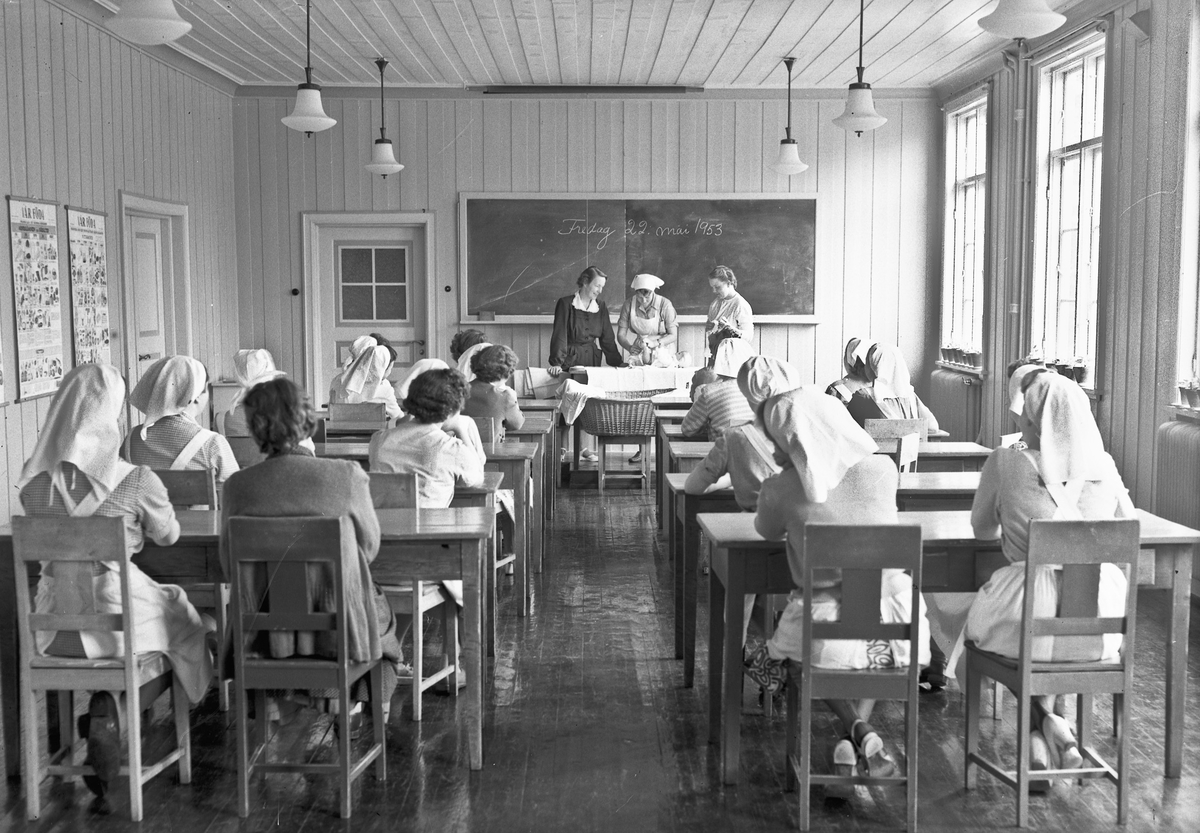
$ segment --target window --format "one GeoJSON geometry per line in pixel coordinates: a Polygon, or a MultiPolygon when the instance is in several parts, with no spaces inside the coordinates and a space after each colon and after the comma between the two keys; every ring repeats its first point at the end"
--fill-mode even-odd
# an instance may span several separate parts
{"type": "Polygon", "coordinates": [[[357,245],[338,247],[338,282],[339,324],[354,323],[399,322],[408,320],[407,248],[395,246],[367,246],[357,245]]]}
{"type": "Polygon", "coordinates": [[[987,95],[974,98],[948,112],[946,118],[946,199],[942,299],[942,344],[952,351],[946,358],[959,363],[979,366],[983,343],[983,290],[987,149],[987,95]]]}
{"type": "Polygon", "coordinates": [[[1096,350],[1097,302],[1104,84],[1104,37],[1092,37],[1040,68],[1038,94],[1037,151],[1037,181],[1031,307],[1031,343],[1042,348],[1044,358],[1064,364],[1081,363],[1088,369],[1084,384],[1093,387],[1096,350]]]}

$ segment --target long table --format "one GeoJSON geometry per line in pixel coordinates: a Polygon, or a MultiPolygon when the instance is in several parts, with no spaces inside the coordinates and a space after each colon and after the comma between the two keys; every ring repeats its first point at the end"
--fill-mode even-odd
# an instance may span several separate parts
{"type": "MultiPolygon", "coordinates": [[[[485,667],[482,640],[486,612],[483,603],[485,551],[488,538],[492,535],[495,513],[484,507],[377,510],[381,528],[381,546],[370,572],[377,582],[384,584],[416,579],[436,581],[461,578],[464,590],[464,628],[462,646],[467,674],[466,698],[470,769],[482,769],[482,708],[485,667]]],[[[220,512],[191,510],[176,513],[182,530],[179,539],[171,546],[159,547],[150,542],[133,559],[149,576],[166,583],[199,583],[228,581],[218,556],[220,512]]],[[[0,524],[0,604],[7,606],[11,615],[0,617],[0,709],[3,713],[6,772],[11,779],[20,773],[20,721],[35,716],[19,714],[18,647],[15,594],[15,579],[11,523],[0,524]]]]}
{"type": "MultiPolygon", "coordinates": [[[[725,622],[742,622],[745,593],[788,593],[794,588],[786,554],[781,551],[781,541],[765,539],[754,530],[754,515],[744,514],[699,514],[697,523],[708,534],[712,549],[712,576],[710,582],[709,688],[710,742],[719,744],[723,782],[729,785],[738,782],[740,759],[740,708],[742,684],[742,647],[738,639],[725,639],[725,622]]],[[[1193,559],[1200,542],[1200,532],[1138,509],[1143,552],[1138,571],[1138,585],[1168,590],[1171,614],[1167,629],[1164,767],[1167,778],[1179,778],[1181,773],[1186,702],[1188,636],[1193,559]]],[[[966,511],[900,512],[898,522],[919,524],[922,528],[924,553],[922,592],[975,592],[1002,558],[997,559],[998,542],[976,540],[966,511]]]]}

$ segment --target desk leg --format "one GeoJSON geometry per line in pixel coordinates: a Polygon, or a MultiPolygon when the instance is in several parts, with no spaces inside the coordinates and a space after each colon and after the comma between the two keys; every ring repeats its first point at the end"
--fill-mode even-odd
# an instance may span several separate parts
{"type": "Polygon", "coordinates": [[[1186,706],[1187,669],[1190,614],[1190,595],[1193,566],[1193,553],[1191,547],[1184,545],[1171,546],[1173,561],[1172,582],[1170,587],[1171,599],[1171,617],[1168,629],[1168,640],[1166,662],[1166,692],[1165,774],[1166,778],[1179,779],[1181,774],[1186,706]]]}
{"type": "Polygon", "coordinates": [[[722,662],[724,676],[721,709],[723,784],[737,784],[740,777],[740,724],[743,674],[741,641],[732,635],[740,632],[744,614],[745,602],[743,560],[734,553],[730,553],[727,562],[727,582],[723,610],[719,608],[710,610],[710,617],[725,619],[723,626],[726,636],[723,646],[723,655],[710,656],[709,663],[722,662]]]}
{"type": "Polygon", "coordinates": [[[0,616],[0,709],[3,713],[3,723],[5,762],[5,771],[9,779],[18,779],[21,769],[21,718],[34,719],[33,715],[21,715],[18,672],[19,662],[18,636],[15,606],[15,571],[11,539],[5,543],[0,543],[0,597],[13,605],[8,615],[0,616]]]}
{"type": "Polygon", "coordinates": [[[665,520],[667,535],[667,544],[673,571],[674,599],[675,604],[674,617],[675,659],[684,659],[684,592],[685,582],[680,529],[677,525],[676,496],[668,492],[664,498],[665,520]]]}
{"type": "Polygon", "coordinates": [[[697,587],[699,579],[698,563],[700,528],[696,521],[698,498],[681,493],[680,502],[684,505],[681,513],[677,507],[682,529],[681,546],[683,553],[683,567],[682,574],[684,578],[683,623],[684,682],[688,688],[693,687],[695,666],[697,605],[697,587]]]}
{"type": "Polygon", "coordinates": [[[543,461],[544,457],[542,443],[539,442],[537,451],[527,473],[526,481],[527,487],[532,479],[532,496],[529,504],[534,508],[527,511],[531,525],[528,537],[530,543],[532,568],[534,572],[541,573],[542,569],[544,539],[543,534],[544,527],[543,494],[544,484],[540,483],[544,466],[543,461]]]}
{"type": "Polygon", "coordinates": [[[485,664],[483,656],[483,621],[484,615],[482,591],[485,583],[483,573],[486,560],[483,549],[486,545],[486,540],[478,539],[473,546],[464,546],[462,569],[462,576],[464,583],[464,628],[463,643],[467,672],[467,725],[469,749],[469,765],[472,770],[482,770],[482,695],[485,664]]]}
{"type": "Polygon", "coordinates": [[[530,525],[531,521],[529,506],[529,467],[522,466],[516,476],[514,495],[517,511],[515,539],[516,567],[514,572],[520,599],[520,616],[528,615],[529,605],[528,577],[531,560],[531,550],[536,537],[530,525]]]}
{"type": "Polygon", "coordinates": [[[573,433],[573,452],[574,464],[571,471],[578,471],[580,463],[581,441],[582,434],[580,425],[578,420],[572,425],[573,433]]]}
{"type": "MultiPolygon", "coordinates": [[[[709,684],[709,744],[719,745],[723,734],[723,728],[721,724],[722,712],[722,675],[723,665],[714,658],[723,657],[725,624],[723,616],[710,615],[708,680],[709,684]]],[[[725,605],[725,586],[715,571],[710,580],[709,589],[710,611],[723,610],[725,605]]]]}
{"type": "Polygon", "coordinates": [[[663,529],[666,522],[665,514],[666,501],[664,472],[665,468],[665,446],[661,426],[656,429],[655,436],[655,485],[658,507],[657,528],[663,529]]]}

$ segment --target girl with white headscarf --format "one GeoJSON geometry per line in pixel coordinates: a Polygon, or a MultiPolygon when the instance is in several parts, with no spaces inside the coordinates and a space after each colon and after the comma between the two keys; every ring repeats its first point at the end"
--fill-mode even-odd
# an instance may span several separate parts
{"type": "Polygon", "coordinates": [[[866,376],[870,384],[856,390],[847,406],[855,420],[861,425],[868,419],[924,419],[928,433],[938,430],[938,420],[918,397],[911,383],[911,373],[899,349],[892,345],[876,343],[868,349],[866,363],[866,376]]]}
{"type": "Polygon", "coordinates": [[[233,359],[235,379],[240,386],[231,401],[230,410],[223,415],[222,424],[222,433],[226,436],[250,436],[242,401],[246,393],[257,384],[287,375],[277,369],[271,353],[265,349],[239,349],[233,359]]]}
{"type": "MultiPolygon", "coordinates": [[[[1031,520],[1048,518],[1089,519],[1136,517],[1136,511],[1111,456],[1105,451],[1085,393],[1076,383],[1054,372],[1027,374],[1020,422],[1026,448],[997,448],[986,460],[972,507],[972,524],[976,537],[982,540],[1000,539],[1002,551],[1011,564],[996,571],[975,596],[962,636],[984,650],[1015,658],[1019,653],[1026,561],[1031,520]]],[[[1116,659],[1122,643],[1120,634],[1097,637],[1038,637],[1033,641],[1034,661],[1103,661],[1116,659]]],[[[1035,738],[1034,751],[1048,743],[1051,761],[1068,769],[1082,764],[1070,723],[1054,712],[1053,698],[1034,698],[1034,719],[1044,739],[1035,738]]],[[[1102,565],[1098,595],[1100,617],[1123,616],[1128,581],[1116,565],[1102,565]]],[[[1034,616],[1051,616],[1057,609],[1061,575],[1053,567],[1044,567],[1036,574],[1034,616]]],[[[959,645],[951,656],[951,668],[962,651],[959,645]]]]}
{"type": "MultiPolygon", "coordinates": [[[[804,577],[802,557],[791,542],[801,540],[806,523],[896,523],[897,468],[889,457],[879,454],[877,445],[853,420],[844,407],[817,388],[800,388],[769,399],[761,411],[767,433],[775,443],[782,473],[763,482],[754,527],[768,539],[788,537],[787,554],[793,578],[798,586],[804,577]]],[[[851,774],[860,755],[872,775],[887,775],[896,769],[878,734],[868,722],[875,701],[826,701],[843,723],[848,735],[834,748],[834,762],[839,774],[851,774]]],[[[922,620],[918,657],[912,657],[907,641],[877,642],[850,640],[814,641],[812,662],[821,667],[844,668],[903,667],[912,661],[929,662],[928,625],[922,620]]],[[[794,590],[774,635],[764,648],[750,657],[747,675],[770,689],[787,678],[781,662],[802,659],[803,593],[794,590]]],[[[884,572],[879,612],[884,622],[910,622],[911,578],[901,570],[889,570],[884,572]]],[[[840,616],[840,590],[835,574],[814,587],[814,621],[834,621],[840,616]]],[[[924,604],[916,614],[925,619],[924,604]]]]}
{"type": "MultiPolygon", "coordinates": [[[[163,484],[148,468],[129,464],[119,458],[125,383],[112,365],[83,364],[67,372],[51,403],[33,454],[26,462],[17,483],[26,515],[45,517],[122,517],[128,554],[140,552],[146,538],[164,547],[176,542],[181,530],[163,484]]],[[[192,704],[201,701],[212,675],[212,663],[206,643],[207,628],[181,588],[157,583],[135,565],[127,565],[136,625],[135,650],[166,653],[192,704]]],[[[88,587],[59,586],[52,573],[44,572],[39,580],[34,608],[37,613],[121,613],[122,603],[118,564],[97,561],[88,587]]],[[[88,760],[97,770],[97,778],[87,778],[88,786],[101,797],[119,767],[120,751],[116,704],[107,693],[95,693],[90,710],[93,730],[88,735],[88,760]]],[[[124,649],[117,632],[39,632],[36,650],[54,655],[95,658],[119,656],[124,649]]]]}
{"type": "Polygon", "coordinates": [[[869,351],[877,343],[872,340],[853,337],[846,342],[843,355],[844,376],[839,380],[830,384],[825,392],[836,397],[845,404],[849,404],[854,393],[860,389],[870,385],[867,374],[866,361],[869,351]]]}
{"type": "Polygon", "coordinates": [[[350,355],[339,374],[332,380],[329,392],[330,404],[370,402],[381,402],[385,404],[385,415],[388,421],[396,419],[402,412],[397,402],[395,390],[387,378],[392,365],[391,351],[369,336],[361,336],[352,344],[350,355]]]}
{"type": "Polygon", "coordinates": [[[199,425],[196,418],[208,404],[207,373],[202,363],[192,357],[172,356],[158,360],[149,367],[130,395],[129,402],[146,416],[145,422],[128,432],[122,454],[131,463],[157,469],[192,470],[213,468],[218,485],[240,469],[228,441],[222,436],[199,425]]]}
{"type": "Polygon", "coordinates": [[[665,283],[656,276],[644,273],[636,276],[632,282],[633,293],[623,303],[618,319],[616,335],[617,342],[630,353],[631,361],[636,357],[642,365],[660,364],[666,366],[674,363],[675,355],[673,348],[677,341],[678,327],[676,310],[670,300],[658,294],[657,290],[665,283]]]}

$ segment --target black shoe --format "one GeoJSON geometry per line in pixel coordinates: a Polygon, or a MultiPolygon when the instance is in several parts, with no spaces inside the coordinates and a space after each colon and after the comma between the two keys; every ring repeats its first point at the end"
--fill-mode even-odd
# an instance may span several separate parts
{"type": "Polygon", "coordinates": [[[940,692],[947,686],[947,680],[944,667],[932,664],[929,666],[921,669],[919,677],[919,683],[922,691],[931,692],[940,692]]]}
{"type": "MultiPolygon", "coordinates": [[[[88,714],[80,718],[77,728],[87,740],[87,753],[83,764],[93,766],[96,774],[84,776],[85,785],[102,800],[110,784],[119,774],[121,754],[118,704],[109,692],[97,692],[91,696],[88,714]]],[[[94,801],[93,810],[101,813],[94,801]]]]}

